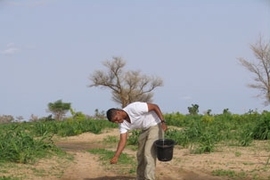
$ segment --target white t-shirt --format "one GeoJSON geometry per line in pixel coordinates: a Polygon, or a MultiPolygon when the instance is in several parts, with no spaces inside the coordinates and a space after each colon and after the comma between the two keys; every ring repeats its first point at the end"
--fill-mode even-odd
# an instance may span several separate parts
{"type": "Polygon", "coordinates": [[[128,115],[130,119],[130,123],[125,120],[123,123],[119,124],[120,134],[125,133],[130,130],[137,129],[143,129],[143,130],[155,125],[157,125],[160,121],[159,117],[157,115],[154,111],[150,111],[150,113],[148,109],[147,103],[143,102],[134,102],[122,109],[128,114],[128,115]]]}

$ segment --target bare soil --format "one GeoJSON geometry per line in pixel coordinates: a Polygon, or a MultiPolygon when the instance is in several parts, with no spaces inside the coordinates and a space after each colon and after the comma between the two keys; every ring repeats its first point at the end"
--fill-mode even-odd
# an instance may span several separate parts
{"type": "MultiPolygon", "coordinates": [[[[190,149],[181,147],[176,145],[174,149],[172,161],[163,162],[157,161],[157,169],[156,174],[157,180],[241,180],[270,180],[270,164],[269,159],[270,155],[269,151],[270,147],[270,143],[265,141],[258,141],[249,147],[237,147],[233,146],[219,147],[216,152],[205,154],[191,154],[190,149]],[[217,172],[216,176],[212,172],[217,172]]],[[[17,165],[13,167],[5,167],[4,170],[0,168],[0,176],[13,174],[15,176],[21,175],[22,179],[33,180],[118,180],[128,180],[135,179],[135,172],[129,173],[124,173],[127,167],[123,167],[116,165],[110,165],[109,160],[101,161],[98,155],[91,154],[87,150],[94,148],[106,148],[114,151],[118,143],[114,143],[108,146],[102,140],[109,136],[115,136],[118,138],[119,134],[118,129],[112,129],[98,135],[90,133],[85,133],[78,136],[57,139],[56,144],[68,153],[73,159],[70,160],[58,158],[53,158],[40,161],[32,165],[17,165]]],[[[126,148],[123,152],[135,157],[137,151],[126,148]]]]}

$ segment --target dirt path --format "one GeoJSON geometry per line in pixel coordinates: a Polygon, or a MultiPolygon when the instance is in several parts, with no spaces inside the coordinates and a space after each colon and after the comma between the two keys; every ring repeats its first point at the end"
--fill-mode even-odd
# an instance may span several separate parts
{"type": "MultiPolygon", "coordinates": [[[[102,146],[100,143],[105,137],[110,136],[118,136],[118,129],[109,132],[97,135],[90,133],[86,133],[78,136],[72,137],[67,138],[58,142],[57,141],[57,145],[66,151],[74,156],[74,161],[65,171],[63,176],[60,180],[126,180],[135,179],[135,176],[124,176],[118,175],[112,172],[104,170],[104,169],[98,161],[98,157],[86,151],[92,148],[97,148],[102,146]]],[[[218,180],[218,178],[212,178],[205,174],[199,174],[194,172],[190,172],[169,162],[157,162],[158,179],[166,180],[177,179],[181,180],[184,179],[204,179],[206,178],[210,180],[214,179],[218,180]]],[[[126,149],[125,152],[129,151],[129,154],[133,152],[126,149]]],[[[135,152],[132,153],[135,155],[135,152]]]]}
{"type": "MultiPolygon", "coordinates": [[[[129,164],[124,167],[120,164],[115,165],[111,165],[108,158],[104,161],[100,161],[99,156],[90,153],[87,150],[99,148],[110,150],[115,150],[117,143],[104,143],[104,138],[113,137],[119,138],[118,129],[111,129],[98,135],[90,133],[86,133],[76,136],[64,138],[59,138],[55,137],[55,144],[72,156],[60,156],[42,159],[33,164],[22,164],[14,163],[2,164],[0,168],[0,177],[16,177],[21,180],[128,180],[135,179],[134,171],[137,164],[133,166],[129,164]],[[73,156],[73,160],[69,159],[73,156]],[[133,171],[130,174],[130,169],[133,171]]],[[[213,153],[207,154],[191,154],[190,149],[177,146],[174,147],[173,158],[170,162],[163,162],[157,161],[157,169],[156,174],[157,180],[270,180],[270,141],[254,141],[251,146],[247,147],[231,146],[219,146],[213,153]]],[[[128,154],[135,158],[136,152],[129,148],[125,148],[124,153],[128,154]]]]}
{"type": "MultiPolygon", "coordinates": [[[[182,149],[178,147],[175,147],[173,160],[168,162],[157,162],[157,180],[229,180],[228,176],[230,172],[235,173],[231,179],[256,179],[259,175],[266,179],[270,178],[270,173],[269,166],[265,165],[269,156],[268,152],[261,149],[259,151],[256,147],[247,150],[247,148],[237,148],[232,150],[228,149],[227,150],[209,154],[204,154],[198,155],[190,154],[188,149],[182,149]],[[220,170],[229,173],[224,177],[214,176],[210,174],[214,170],[220,170]],[[253,174],[250,176],[241,177],[241,173],[248,174],[253,174]]],[[[108,136],[118,136],[118,130],[115,129],[108,132],[97,135],[90,133],[85,133],[81,135],[62,139],[56,143],[57,145],[74,156],[74,160],[65,170],[61,180],[126,180],[135,179],[135,176],[123,176],[107,170],[102,165],[99,161],[98,157],[86,151],[92,148],[102,147],[102,139],[108,136]]],[[[125,149],[124,151],[135,155],[135,152],[125,149]]]]}

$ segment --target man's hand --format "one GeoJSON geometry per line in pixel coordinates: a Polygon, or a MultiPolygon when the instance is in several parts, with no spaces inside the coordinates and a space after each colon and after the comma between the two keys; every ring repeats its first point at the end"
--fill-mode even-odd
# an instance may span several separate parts
{"type": "Polygon", "coordinates": [[[111,164],[116,164],[118,161],[118,157],[114,156],[110,161],[111,164]]]}
{"type": "Polygon", "coordinates": [[[166,123],[161,123],[161,127],[165,133],[166,129],[167,131],[167,127],[166,123]]]}

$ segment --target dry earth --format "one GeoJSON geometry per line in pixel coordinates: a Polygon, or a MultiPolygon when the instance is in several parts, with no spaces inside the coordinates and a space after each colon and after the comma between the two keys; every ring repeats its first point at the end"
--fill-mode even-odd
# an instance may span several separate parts
{"type": "MultiPolygon", "coordinates": [[[[249,180],[270,180],[269,142],[256,142],[250,147],[220,147],[218,151],[210,154],[190,154],[190,150],[175,146],[172,160],[168,162],[157,162],[157,173],[156,171],[157,180],[233,180],[242,179],[249,180]],[[219,176],[212,175],[213,170],[219,172],[219,176]],[[222,176],[222,173],[227,174],[222,176]]],[[[125,167],[109,164],[109,159],[105,163],[100,161],[98,156],[90,153],[87,150],[94,148],[104,148],[103,139],[109,136],[114,136],[118,138],[118,129],[113,129],[98,135],[90,133],[86,133],[76,136],[65,138],[58,138],[55,143],[73,157],[72,161],[65,158],[59,158],[43,160],[33,165],[16,165],[13,167],[6,167],[7,170],[0,170],[0,176],[12,174],[15,176],[19,176],[26,180],[126,180],[135,179],[134,174],[122,173],[121,172],[125,167]]],[[[124,152],[135,157],[136,151],[126,148],[124,152]]],[[[115,149],[117,145],[116,143],[107,148],[111,150],[115,149]]]]}

